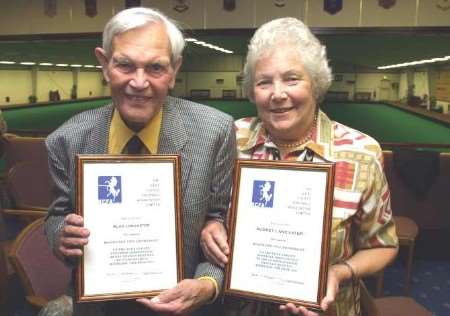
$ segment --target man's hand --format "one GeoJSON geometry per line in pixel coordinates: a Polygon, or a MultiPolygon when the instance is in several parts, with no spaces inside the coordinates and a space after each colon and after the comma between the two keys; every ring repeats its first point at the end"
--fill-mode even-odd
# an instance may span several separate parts
{"type": "Polygon", "coordinates": [[[213,298],[216,290],[213,282],[208,280],[186,279],[178,283],[176,287],[167,290],[152,299],[142,298],[136,301],[159,313],[165,313],[173,315],[184,315],[188,314],[197,308],[205,304],[213,298]]]}
{"type": "Polygon", "coordinates": [[[201,233],[200,244],[204,254],[208,261],[219,266],[224,267],[228,260],[227,255],[228,257],[230,250],[227,241],[227,232],[224,226],[221,222],[215,220],[207,221],[201,233]]]}
{"type": "Polygon", "coordinates": [[[57,250],[59,256],[63,258],[80,257],[82,254],[82,247],[88,243],[88,238],[90,234],[89,230],[83,227],[84,224],[83,217],[75,214],[70,214],[65,217],[64,222],[64,226],[60,233],[59,240],[59,244],[57,250]]]}
{"type": "MultiPolygon", "coordinates": [[[[344,280],[348,278],[348,271],[344,271],[347,269],[345,266],[339,264],[330,266],[328,273],[327,287],[326,296],[322,300],[320,304],[322,310],[324,311],[328,310],[329,306],[334,302],[336,297],[339,290],[339,284],[344,280]]],[[[292,315],[315,316],[319,316],[319,314],[315,312],[311,311],[306,308],[302,306],[296,306],[291,303],[287,303],[289,304],[279,306],[281,311],[285,311],[286,315],[292,315]]]]}

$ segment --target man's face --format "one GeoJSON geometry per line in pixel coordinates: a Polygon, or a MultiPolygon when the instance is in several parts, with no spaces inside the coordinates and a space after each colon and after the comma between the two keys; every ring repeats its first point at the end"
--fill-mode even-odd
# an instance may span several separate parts
{"type": "Polygon", "coordinates": [[[176,75],[182,60],[177,61],[175,65],[171,65],[171,54],[170,41],[165,28],[162,23],[152,23],[144,26],[127,31],[114,37],[112,43],[112,52],[109,58],[101,47],[96,49],[96,56],[102,65],[105,79],[109,82],[114,105],[129,128],[137,131],[143,128],[160,110],[165,101],[169,88],[173,88],[176,75]]]}

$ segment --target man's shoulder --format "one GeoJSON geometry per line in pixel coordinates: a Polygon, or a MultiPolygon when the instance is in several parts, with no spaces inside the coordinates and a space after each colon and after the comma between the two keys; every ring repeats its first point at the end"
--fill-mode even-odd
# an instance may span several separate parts
{"type": "Polygon", "coordinates": [[[90,130],[104,126],[107,128],[107,125],[111,118],[113,108],[111,104],[98,108],[84,111],[75,115],[65,122],[48,136],[46,139],[50,141],[56,138],[65,137],[76,137],[81,135],[88,134],[90,130]]]}

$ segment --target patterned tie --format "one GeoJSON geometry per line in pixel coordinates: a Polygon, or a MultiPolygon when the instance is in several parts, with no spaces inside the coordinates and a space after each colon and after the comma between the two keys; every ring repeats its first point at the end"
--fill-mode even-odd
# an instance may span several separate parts
{"type": "Polygon", "coordinates": [[[137,135],[132,136],[125,146],[125,153],[130,154],[141,154],[144,146],[143,142],[140,139],[137,135]]]}

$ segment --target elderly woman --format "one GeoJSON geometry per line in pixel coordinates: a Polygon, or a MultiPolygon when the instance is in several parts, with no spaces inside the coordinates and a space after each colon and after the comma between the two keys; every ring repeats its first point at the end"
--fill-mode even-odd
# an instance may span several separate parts
{"type": "MultiPolygon", "coordinates": [[[[318,107],[331,83],[332,77],[325,50],[318,40],[302,22],[294,18],[281,18],[262,25],[256,32],[251,40],[244,70],[246,92],[256,105],[259,117],[236,120],[238,158],[321,162],[326,161],[335,162],[336,168],[329,270],[326,296],[321,303],[321,308],[331,315],[359,315],[359,288],[352,280],[372,274],[382,269],[396,257],[398,243],[390,205],[390,195],[383,169],[382,152],[378,143],[369,136],[329,119],[318,107]]],[[[203,251],[209,260],[222,266],[227,263],[228,247],[225,227],[219,221],[209,221],[203,231],[201,240],[203,251]]],[[[288,304],[278,307],[282,311],[302,315],[318,315],[303,307],[288,304]]]]}

